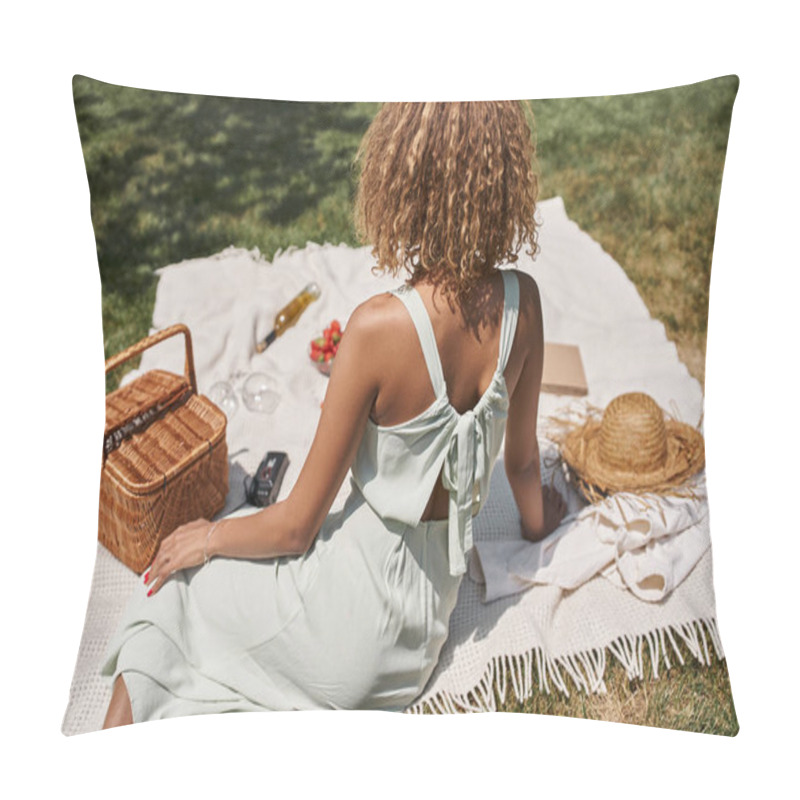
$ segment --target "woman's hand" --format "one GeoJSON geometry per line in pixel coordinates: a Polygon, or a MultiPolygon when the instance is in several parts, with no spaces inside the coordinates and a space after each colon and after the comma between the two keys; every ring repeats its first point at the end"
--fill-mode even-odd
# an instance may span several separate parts
{"type": "Polygon", "coordinates": [[[543,524],[541,531],[528,531],[523,522],[521,525],[523,538],[533,542],[540,541],[552,533],[560,524],[566,513],[567,508],[565,500],[557,490],[549,486],[542,486],[543,524]]]}
{"type": "Polygon", "coordinates": [[[159,590],[173,573],[181,569],[202,565],[205,560],[205,548],[212,523],[204,519],[197,519],[178,528],[162,540],[152,563],[144,575],[144,584],[149,587],[148,596],[159,590]]]}

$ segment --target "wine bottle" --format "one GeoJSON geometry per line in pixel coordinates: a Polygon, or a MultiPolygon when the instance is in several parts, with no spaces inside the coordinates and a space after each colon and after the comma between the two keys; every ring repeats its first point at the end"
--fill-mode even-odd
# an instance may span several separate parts
{"type": "Polygon", "coordinates": [[[321,293],[317,284],[313,282],[308,285],[282,309],[277,314],[274,321],[274,327],[264,340],[256,345],[256,352],[261,353],[278,337],[297,322],[302,313],[314,300],[318,299],[321,293]]]}

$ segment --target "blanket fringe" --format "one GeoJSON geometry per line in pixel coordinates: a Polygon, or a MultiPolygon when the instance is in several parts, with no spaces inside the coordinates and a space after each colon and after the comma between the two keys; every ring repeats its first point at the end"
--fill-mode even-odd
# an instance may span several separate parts
{"type": "Polygon", "coordinates": [[[550,657],[539,647],[519,654],[498,656],[489,661],[483,676],[474,688],[464,694],[451,693],[443,690],[424,697],[407,709],[405,713],[454,713],[496,711],[498,701],[504,703],[510,690],[520,703],[531,697],[534,691],[534,673],[537,679],[539,692],[551,693],[551,686],[569,698],[570,693],[567,677],[575,689],[590,694],[607,694],[607,687],[604,679],[607,666],[607,652],[611,653],[624,668],[629,680],[645,678],[645,645],[647,649],[652,679],[658,679],[662,661],[667,670],[671,669],[670,650],[681,665],[685,664],[678,640],[701,665],[710,666],[713,660],[712,650],[718,660],[725,659],[715,618],[704,618],[692,622],[660,628],[642,635],[623,635],[604,647],[591,649],[564,656],[550,657]]]}

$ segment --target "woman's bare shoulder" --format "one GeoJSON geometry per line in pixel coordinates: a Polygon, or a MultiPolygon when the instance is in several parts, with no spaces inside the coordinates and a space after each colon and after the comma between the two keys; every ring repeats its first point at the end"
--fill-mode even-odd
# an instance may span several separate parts
{"type": "Polygon", "coordinates": [[[524,271],[516,269],[514,271],[518,277],[519,283],[519,311],[517,327],[518,333],[515,340],[524,344],[528,348],[535,345],[537,340],[541,336],[542,320],[541,298],[538,285],[533,276],[524,271]]]}
{"type": "Polygon", "coordinates": [[[354,325],[361,330],[373,335],[385,333],[397,325],[402,325],[409,317],[400,300],[389,292],[383,292],[372,296],[358,304],[348,319],[348,326],[354,325]]]}
{"type": "Polygon", "coordinates": [[[535,311],[540,308],[540,297],[538,284],[531,274],[519,269],[512,270],[517,276],[519,284],[520,311],[535,311]]]}
{"type": "Polygon", "coordinates": [[[351,332],[351,341],[357,340],[358,344],[370,358],[378,362],[384,358],[395,358],[398,354],[398,346],[401,341],[407,341],[408,334],[413,332],[413,323],[401,300],[387,291],[371,296],[357,305],[348,319],[344,333],[351,332]]]}
{"type": "Polygon", "coordinates": [[[357,307],[367,313],[380,313],[389,311],[402,309],[402,302],[395,295],[388,291],[384,291],[373,295],[361,302],[357,307]]]}

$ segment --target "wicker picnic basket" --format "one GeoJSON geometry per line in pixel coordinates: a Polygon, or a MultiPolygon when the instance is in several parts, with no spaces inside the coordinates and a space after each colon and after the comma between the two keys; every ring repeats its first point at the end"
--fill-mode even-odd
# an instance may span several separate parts
{"type": "Polygon", "coordinates": [[[162,539],[182,524],[201,517],[209,519],[224,506],[228,488],[228,469],[225,414],[215,405],[197,392],[190,331],[185,325],[177,324],[149,336],[106,361],[106,373],[158,343],[181,332],[184,336],[186,350],[184,376],[152,369],[106,397],[106,418],[99,509],[99,541],[116,557],[137,573],[141,573],[151,562],[162,539]]]}

